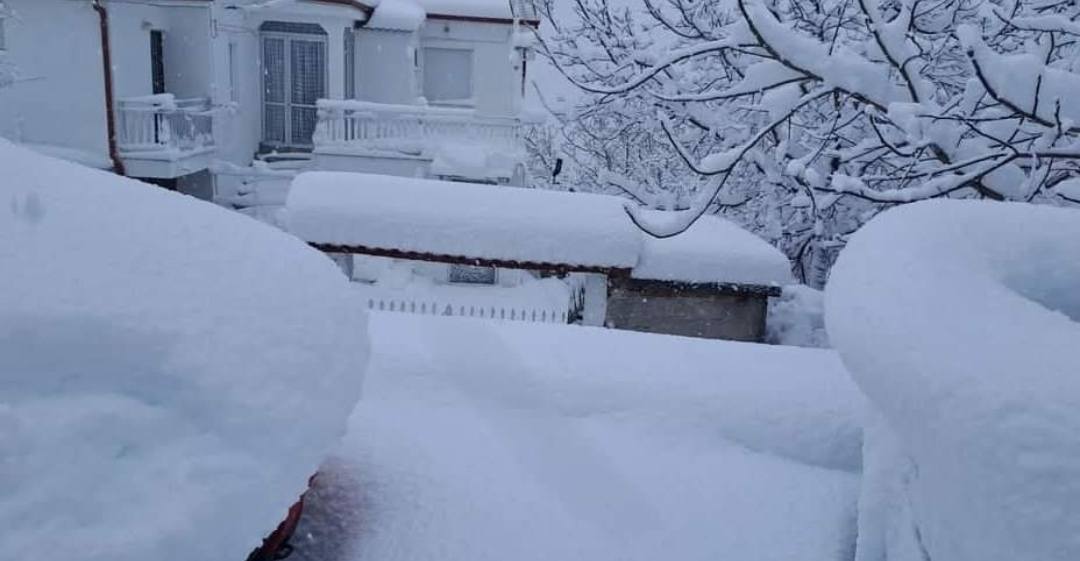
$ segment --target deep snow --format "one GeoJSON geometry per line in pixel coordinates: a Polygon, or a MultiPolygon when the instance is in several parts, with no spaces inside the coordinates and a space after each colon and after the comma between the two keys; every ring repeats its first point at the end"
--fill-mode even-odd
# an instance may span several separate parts
{"type": "Polygon", "coordinates": [[[1080,341],[1080,211],[1013,203],[934,201],[903,206],[885,213],[855,234],[836,265],[825,297],[828,334],[873,408],[866,439],[866,468],[860,508],[859,560],[919,561],[926,559],[961,561],[1033,560],[1060,561],[1080,559],[1080,365],[1077,355],[1080,341]]]}
{"type": "Polygon", "coordinates": [[[366,358],[364,307],[333,263],[287,234],[243,216],[163,189],[43,156],[0,140],[0,491],[0,560],[135,561],[241,560],[280,522],[328,451],[338,442],[358,395],[366,358]]]}
{"type": "Polygon", "coordinates": [[[300,560],[340,561],[655,559],[849,560],[854,542],[854,505],[860,460],[859,396],[833,352],[680,338],[588,328],[376,313],[372,315],[373,357],[362,400],[351,420],[345,444],[321,474],[298,540],[300,560]]]}

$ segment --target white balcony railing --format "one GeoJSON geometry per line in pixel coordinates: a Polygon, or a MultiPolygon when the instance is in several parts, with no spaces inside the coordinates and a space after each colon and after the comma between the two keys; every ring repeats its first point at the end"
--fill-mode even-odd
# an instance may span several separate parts
{"type": "Polygon", "coordinates": [[[466,142],[497,146],[504,150],[520,148],[523,144],[523,122],[519,118],[482,116],[469,109],[383,104],[350,100],[319,100],[319,118],[314,137],[315,150],[328,147],[367,150],[390,150],[409,153],[422,153],[434,144],[466,142]]]}
{"type": "Polygon", "coordinates": [[[188,99],[176,99],[171,93],[119,100],[118,115],[118,149],[125,154],[159,152],[179,154],[206,150],[214,146],[212,124],[213,118],[209,100],[204,98],[188,99]]]}

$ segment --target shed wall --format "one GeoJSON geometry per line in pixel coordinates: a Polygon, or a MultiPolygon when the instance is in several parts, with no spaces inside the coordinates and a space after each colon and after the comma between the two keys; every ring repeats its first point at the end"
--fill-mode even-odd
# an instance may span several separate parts
{"type": "Polygon", "coordinates": [[[645,284],[630,280],[611,279],[608,289],[606,324],[610,327],[635,331],[714,339],[760,342],[764,339],[768,298],[766,294],[699,289],[684,292],[669,284],[670,290],[663,290],[659,282],[645,284]]]}

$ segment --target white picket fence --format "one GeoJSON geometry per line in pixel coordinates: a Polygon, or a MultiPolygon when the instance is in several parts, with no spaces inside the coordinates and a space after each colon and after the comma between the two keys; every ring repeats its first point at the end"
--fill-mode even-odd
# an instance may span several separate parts
{"type": "Polygon", "coordinates": [[[391,298],[369,297],[367,303],[369,309],[375,311],[401,312],[425,315],[455,317],[463,317],[546,323],[566,323],[570,322],[569,310],[565,309],[560,310],[539,308],[511,307],[496,305],[487,306],[441,303],[434,301],[421,301],[404,298],[391,298]]]}

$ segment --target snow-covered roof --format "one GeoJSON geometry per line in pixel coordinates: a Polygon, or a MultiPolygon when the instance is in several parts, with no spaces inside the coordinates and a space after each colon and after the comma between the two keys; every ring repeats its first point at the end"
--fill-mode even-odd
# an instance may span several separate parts
{"type": "MultiPolygon", "coordinates": [[[[556,266],[581,270],[620,270],[640,279],[702,283],[722,283],[756,285],[781,285],[791,281],[790,265],[782,252],[734,224],[719,217],[704,217],[683,234],[666,240],[649,237],[635,226],[626,213],[624,198],[604,195],[552,191],[350,173],[312,172],[299,175],[294,181],[287,202],[289,227],[297,236],[316,245],[350,247],[376,254],[408,253],[432,259],[476,260],[509,266],[514,264],[556,266]]],[[[651,222],[667,219],[663,212],[646,211],[651,222]]]]}
{"type": "Polygon", "coordinates": [[[637,262],[642,240],[624,212],[621,199],[602,195],[569,193],[387,176],[336,172],[312,172],[300,174],[294,181],[287,202],[290,230],[307,242],[478,260],[620,269],[630,269],[637,262]]]}
{"type": "Polygon", "coordinates": [[[341,433],[358,396],[365,362],[365,314],[350,285],[332,263],[290,235],[216,206],[108,173],[41,155],[0,139],[0,196],[5,209],[0,225],[0,457],[0,517],[4,559],[63,559],[67,561],[184,561],[190,559],[242,559],[278,524],[341,433]]]}
{"type": "Polygon", "coordinates": [[[402,22],[413,22],[412,17],[419,11],[429,17],[448,17],[480,20],[511,21],[516,18],[528,21],[536,21],[539,17],[529,0],[368,0],[367,3],[374,7],[373,23],[374,27],[383,27],[391,22],[397,26],[402,22]],[[409,18],[399,19],[402,14],[410,14],[409,18]],[[390,11],[382,16],[378,15],[381,10],[390,11]],[[380,17],[387,17],[385,22],[376,21],[380,17]]]}
{"type": "MultiPolygon", "coordinates": [[[[677,236],[661,239],[646,236],[640,260],[632,272],[632,277],[640,279],[676,281],[696,283],[721,282],[741,284],[782,285],[792,281],[790,262],[784,254],[772,245],[737,225],[719,216],[702,216],[687,231],[677,236]]],[[[649,222],[655,224],[667,219],[678,219],[677,212],[643,211],[649,222]]]]}
{"type": "Polygon", "coordinates": [[[376,7],[366,25],[368,28],[389,30],[414,31],[420,27],[426,18],[426,11],[417,4],[415,0],[381,0],[376,7]]]}

